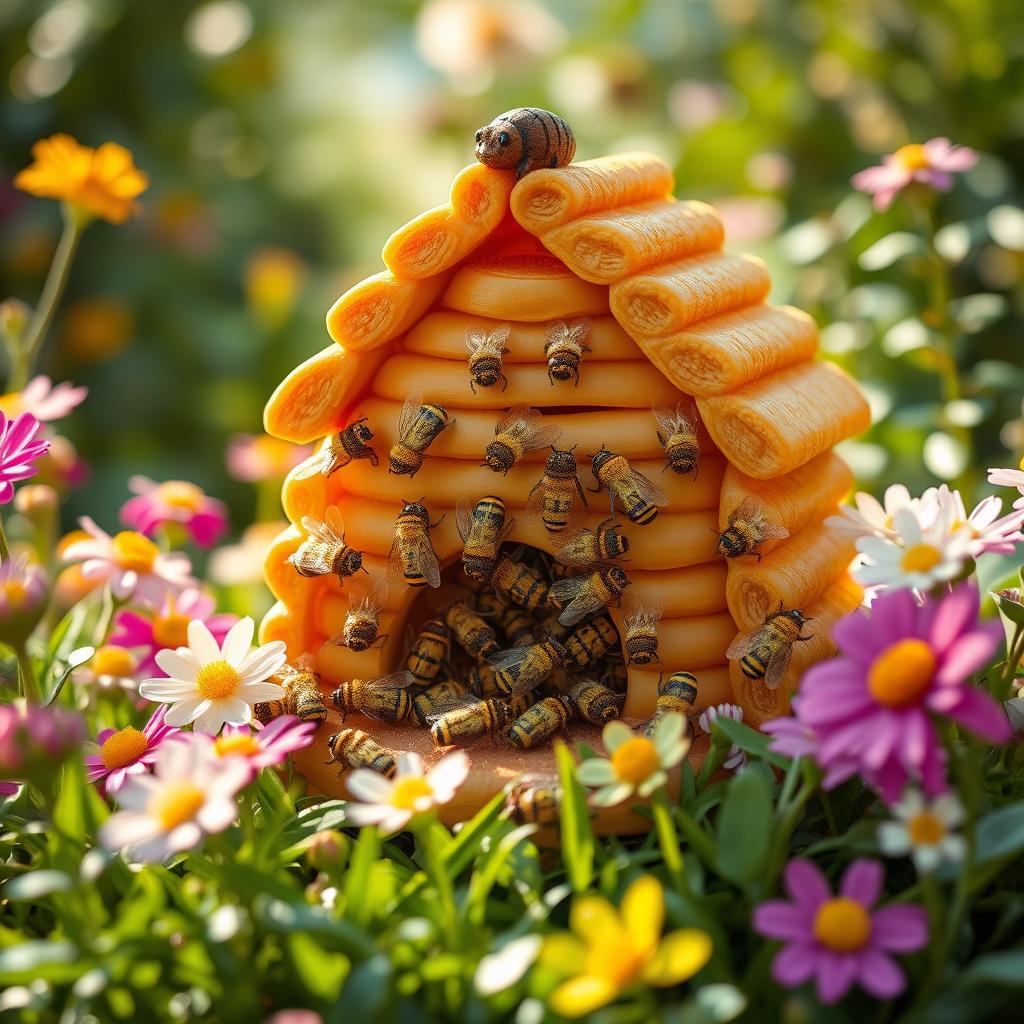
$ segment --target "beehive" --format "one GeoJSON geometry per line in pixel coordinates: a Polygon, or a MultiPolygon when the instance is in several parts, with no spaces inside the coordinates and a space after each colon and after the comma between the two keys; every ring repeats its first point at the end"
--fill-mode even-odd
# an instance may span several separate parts
{"type": "MultiPolygon", "coordinates": [[[[431,536],[443,567],[457,562],[462,548],[453,511],[458,498],[498,494],[516,518],[510,538],[551,552],[562,542],[524,511],[528,493],[540,477],[544,452],[529,456],[505,477],[479,465],[499,413],[517,403],[538,408],[563,428],[559,446],[593,454],[606,444],[660,483],[670,500],[653,524],[629,527],[631,596],[661,600],[660,649],[665,670],[688,669],[700,678],[699,706],[734,699],[754,725],[779,713],[807,664],[832,653],[829,628],[862,597],[845,572],[854,551],[849,539],[822,524],[850,489],[851,473],[831,447],[869,425],[868,407],[857,387],[838,367],[815,359],[818,333],[810,316],[794,308],[768,304],[769,274],[759,258],[723,252],[723,224],[712,206],[673,198],[673,177],[666,163],[647,153],[627,153],[531,173],[517,183],[513,175],[474,163],[456,176],[447,204],[425,213],[395,232],[383,249],[386,270],[353,287],[337,301],[326,319],[334,343],[302,364],[278,388],[265,410],[267,432],[299,444],[322,439],[362,416],[373,430],[381,465],[355,461],[330,477],[288,478],[282,500],[291,524],[336,504],[372,578],[384,576],[400,503],[422,498],[435,518],[447,515],[431,536]],[[786,679],[777,692],[745,678],[724,654],[736,631],[752,632],[781,604],[813,617],[813,641],[796,645],[786,679]],[[415,480],[388,474],[386,453],[395,439],[400,408],[411,391],[444,405],[457,422],[438,437],[415,480]],[[763,556],[726,560],[716,555],[716,534],[744,498],[753,495],[791,537],[762,546],[763,556]],[[700,420],[701,463],[697,477],[666,473],[651,406],[685,403],[700,420]],[[579,385],[548,381],[543,339],[550,320],[591,317],[592,328],[579,385]],[[505,367],[509,387],[471,390],[466,360],[466,329],[511,323],[505,367]]],[[[327,690],[352,677],[366,679],[394,670],[403,658],[406,619],[420,591],[392,585],[380,628],[390,639],[379,649],[358,653],[324,642],[343,626],[349,596],[336,577],[301,578],[287,560],[305,536],[295,524],[278,537],[267,557],[267,580],[277,602],[262,624],[262,638],[285,640],[291,656],[312,652],[327,690]]],[[[549,766],[550,751],[514,754],[484,741],[470,750],[474,772],[452,817],[467,813],[519,771],[549,766]]],[[[643,718],[655,704],[658,671],[630,669],[624,717],[643,718]]],[[[323,767],[330,722],[299,764],[321,789],[340,791],[335,768],[323,767]]],[[[430,754],[426,731],[360,723],[386,745],[430,754]]],[[[590,502],[589,526],[609,515],[604,493],[590,502]]],[[[614,832],[637,824],[613,814],[603,824],[614,832]]],[[[581,479],[592,485],[588,459],[580,458],[581,479]]]]}

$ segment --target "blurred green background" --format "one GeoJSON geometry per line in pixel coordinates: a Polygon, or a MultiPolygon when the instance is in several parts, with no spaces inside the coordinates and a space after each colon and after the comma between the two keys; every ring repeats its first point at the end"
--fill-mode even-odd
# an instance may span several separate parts
{"type": "Polygon", "coordinates": [[[224,448],[232,433],[258,431],[265,398],[294,365],[328,343],[323,313],[347,285],[378,269],[382,241],[405,219],[444,200],[452,174],[472,159],[472,132],[503,109],[526,104],[553,108],[573,123],[582,158],[636,146],[662,153],[676,166],[679,195],[713,200],[726,215],[730,244],[765,256],[775,277],[774,299],[809,308],[823,326],[823,348],[864,382],[878,421],[870,435],[844,449],[870,490],[899,479],[914,489],[964,473],[983,483],[985,466],[1015,463],[1024,444],[1021,279],[1024,235],[1021,193],[1024,144],[1024,3],[1000,0],[688,0],[605,2],[312,0],[131,3],[120,0],[0,1],[0,50],[5,91],[0,114],[0,292],[34,302],[60,228],[57,206],[13,191],[8,184],[38,138],[63,130],[89,146],[111,139],[129,147],[152,179],[141,217],[122,227],[96,223],[87,233],[64,308],[44,354],[43,372],[90,386],[90,399],[62,426],[93,468],[88,482],[69,496],[66,524],[86,510],[112,528],[130,473],[191,479],[230,503],[236,534],[255,515],[254,493],[225,473],[224,448]],[[943,406],[933,364],[931,327],[921,319],[926,283],[906,233],[914,227],[902,203],[880,216],[849,185],[849,176],[899,145],[940,135],[978,149],[983,159],[940,202],[940,250],[953,269],[963,401],[943,406]]]}

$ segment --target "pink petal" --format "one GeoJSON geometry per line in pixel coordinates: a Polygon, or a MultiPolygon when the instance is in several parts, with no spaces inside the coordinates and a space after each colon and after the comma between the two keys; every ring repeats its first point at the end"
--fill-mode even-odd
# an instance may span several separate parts
{"type": "Polygon", "coordinates": [[[857,957],[849,954],[839,954],[829,951],[822,950],[817,961],[817,990],[820,1000],[826,1004],[834,1003],[848,992],[858,973],[859,961],[857,957]]]}
{"type": "Polygon", "coordinates": [[[779,900],[764,902],[755,908],[753,918],[753,926],[761,934],[775,939],[801,941],[810,941],[813,931],[813,913],[808,907],[779,900]]]}
{"type": "Polygon", "coordinates": [[[784,882],[786,890],[793,900],[805,909],[815,910],[833,894],[823,874],[811,861],[801,858],[797,858],[790,861],[786,867],[784,875],[784,882]]]}
{"type": "Polygon", "coordinates": [[[773,977],[781,984],[787,987],[793,987],[803,984],[813,976],[817,967],[817,953],[815,947],[811,945],[794,944],[780,949],[773,960],[772,971],[773,977]]]}
{"type": "Polygon", "coordinates": [[[900,994],[905,987],[906,981],[903,971],[890,957],[874,949],[867,949],[860,955],[858,974],[859,984],[865,991],[879,999],[891,999],[900,994]]]}
{"type": "Polygon", "coordinates": [[[967,686],[944,691],[936,691],[929,697],[928,704],[936,711],[944,714],[991,742],[1002,743],[1010,739],[1011,732],[1006,715],[1001,706],[987,694],[971,686],[967,686]]]}
{"type": "Polygon", "coordinates": [[[840,894],[867,907],[873,906],[880,894],[883,882],[883,871],[881,865],[876,861],[861,858],[852,862],[845,872],[840,885],[840,894]]]}
{"type": "Polygon", "coordinates": [[[962,683],[972,674],[987,663],[1002,639],[1002,627],[996,622],[979,624],[978,631],[960,637],[947,653],[936,675],[937,682],[942,685],[957,684],[962,683]]]}
{"type": "Polygon", "coordinates": [[[929,927],[928,916],[922,908],[916,906],[897,905],[880,908],[872,916],[871,944],[883,950],[902,953],[913,952],[925,946],[929,938],[929,927]]]}

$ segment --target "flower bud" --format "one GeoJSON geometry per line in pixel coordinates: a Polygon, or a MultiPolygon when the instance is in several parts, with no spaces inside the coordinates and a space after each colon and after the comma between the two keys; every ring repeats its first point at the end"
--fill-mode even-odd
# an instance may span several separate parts
{"type": "Polygon", "coordinates": [[[79,748],[84,734],[83,722],[77,714],[58,707],[38,707],[20,701],[14,705],[0,707],[0,777],[9,780],[21,780],[45,783],[51,780],[57,767],[79,748]]]}
{"type": "Polygon", "coordinates": [[[14,507],[20,514],[33,521],[37,521],[50,516],[56,511],[59,501],[58,495],[55,489],[45,484],[31,484],[22,487],[16,493],[14,501],[14,507]]]}
{"type": "Polygon", "coordinates": [[[348,859],[351,843],[347,836],[334,829],[329,829],[314,834],[309,840],[305,849],[305,857],[310,866],[319,871],[332,872],[340,870],[348,859]]]}
{"type": "Polygon", "coordinates": [[[0,328],[10,337],[16,340],[20,340],[29,321],[31,314],[30,308],[23,302],[16,298],[9,298],[0,304],[0,328]]]}
{"type": "Polygon", "coordinates": [[[23,555],[0,562],[0,640],[13,646],[21,646],[40,620],[46,605],[47,593],[47,580],[44,571],[38,566],[29,564],[26,556],[23,555]]]}

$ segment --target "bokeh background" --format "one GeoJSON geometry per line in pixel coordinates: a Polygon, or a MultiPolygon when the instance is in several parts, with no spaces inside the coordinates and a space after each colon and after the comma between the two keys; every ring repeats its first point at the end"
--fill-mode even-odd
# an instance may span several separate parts
{"type": "Polygon", "coordinates": [[[572,121],[582,158],[632,146],[654,149],[676,166],[679,194],[714,201],[727,217],[730,244],[762,254],[774,272],[774,299],[803,305],[821,321],[825,352],[851,370],[871,396],[877,424],[868,436],[844,447],[864,486],[875,491],[897,479],[916,490],[941,479],[971,481],[982,494],[985,466],[1015,464],[1023,444],[1024,336],[1022,320],[1024,97],[1024,5],[1014,0],[557,0],[431,0],[427,3],[350,0],[171,2],[0,0],[0,57],[4,94],[0,116],[0,292],[34,302],[59,232],[58,207],[14,191],[8,184],[38,138],[64,130],[90,146],[111,139],[128,146],[152,179],[140,217],[122,228],[99,223],[89,230],[41,368],[56,379],[88,384],[91,398],[62,426],[92,469],[85,483],[68,496],[65,526],[86,510],[112,528],[130,473],[191,479],[229,503],[236,536],[257,515],[257,494],[225,473],[224,449],[232,434],[259,431],[265,398],[291,367],[328,343],[323,313],[349,284],[378,269],[382,241],[405,219],[444,200],[451,176],[472,158],[472,132],[503,109],[523,105],[548,106],[572,121]],[[899,145],[940,135],[978,149],[983,158],[939,204],[939,249],[953,268],[962,400],[944,404],[934,370],[933,325],[923,316],[926,282],[905,205],[879,216],[849,185],[849,176],[899,145]]]}

